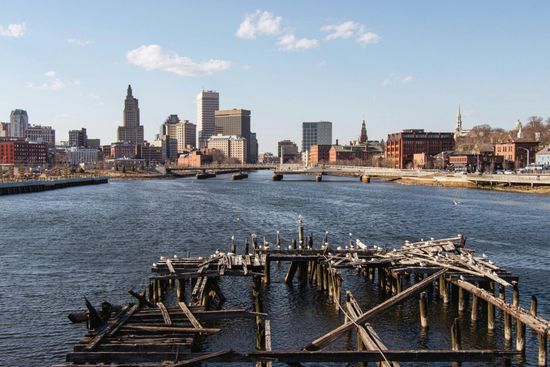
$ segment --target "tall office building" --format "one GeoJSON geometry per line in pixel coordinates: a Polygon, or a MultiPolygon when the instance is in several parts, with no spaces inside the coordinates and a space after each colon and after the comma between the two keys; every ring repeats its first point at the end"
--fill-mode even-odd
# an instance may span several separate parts
{"type": "Polygon", "coordinates": [[[208,141],[208,148],[220,151],[228,159],[234,159],[241,163],[245,163],[248,156],[247,148],[248,144],[246,139],[240,136],[234,135],[226,135],[218,134],[210,137],[208,141]]]}
{"type": "Polygon", "coordinates": [[[201,148],[206,147],[208,139],[215,134],[215,111],[219,110],[219,93],[214,91],[206,91],[202,90],[196,97],[197,107],[197,123],[199,146],[201,148]]]}
{"type": "Polygon", "coordinates": [[[80,130],[70,130],[69,133],[69,146],[76,147],[87,147],[87,131],[84,127],[80,130]]]}
{"type": "Polygon", "coordinates": [[[11,137],[25,137],[25,132],[29,125],[28,120],[28,116],[26,111],[21,109],[17,109],[12,111],[11,111],[10,115],[9,134],[7,134],[11,137]]]}
{"type": "Polygon", "coordinates": [[[125,141],[134,144],[143,144],[144,138],[144,130],[142,125],[140,125],[140,113],[138,99],[133,97],[131,85],[128,85],[127,94],[125,101],[125,106],[123,116],[123,125],[118,127],[117,132],[117,140],[120,142],[125,141]]]}
{"type": "Polygon", "coordinates": [[[55,146],[55,130],[50,126],[33,125],[25,130],[25,135],[26,139],[30,142],[45,143],[51,147],[55,146]]]}
{"type": "Polygon", "coordinates": [[[246,162],[251,163],[255,163],[257,159],[258,148],[255,133],[252,133],[250,128],[251,122],[251,114],[249,110],[239,109],[232,109],[230,110],[221,110],[215,112],[215,130],[216,134],[220,134],[228,136],[239,136],[246,139],[247,147],[247,155],[246,162]]]}
{"type": "Polygon", "coordinates": [[[168,116],[164,123],[161,127],[160,136],[168,136],[172,139],[177,140],[177,152],[182,153],[189,148],[196,148],[196,125],[191,123],[187,120],[180,120],[178,115],[173,114],[168,116]]]}
{"type": "Polygon", "coordinates": [[[332,123],[327,121],[320,121],[318,122],[303,122],[302,129],[302,151],[304,152],[309,151],[311,145],[332,145],[332,123]]]}

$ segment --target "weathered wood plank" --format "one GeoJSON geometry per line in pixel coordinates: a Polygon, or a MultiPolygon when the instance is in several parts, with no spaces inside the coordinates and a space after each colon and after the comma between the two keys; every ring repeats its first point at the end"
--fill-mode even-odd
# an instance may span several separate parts
{"type": "Polygon", "coordinates": [[[127,309],[126,313],[120,314],[116,320],[111,324],[106,326],[95,335],[86,348],[86,350],[90,351],[94,350],[97,346],[105,337],[109,336],[114,335],[121,326],[123,326],[126,321],[139,309],[139,305],[134,305],[128,309],[127,309]]]}
{"type": "MultiPolygon", "coordinates": [[[[447,271],[447,269],[442,269],[442,270],[428,277],[416,284],[399,293],[361,315],[356,321],[357,324],[363,324],[370,318],[393,306],[424,289],[426,287],[447,271]]],[[[323,347],[340,336],[345,332],[355,327],[354,323],[348,323],[340,326],[317,339],[305,347],[306,350],[316,350],[323,347]]]]}
{"type": "Polygon", "coordinates": [[[157,305],[157,306],[160,311],[163,318],[165,324],[168,325],[172,325],[172,321],[169,313],[165,306],[162,302],[158,302],[157,305]]]}
{"type": "Polygon", "coordinates": [[[189,320],[195,328],[199,329],[203,328],[199,321],[196,318],[185,303],[186,302],[178,302],[178,304],[181,309],[185,315],[189,320]]]}

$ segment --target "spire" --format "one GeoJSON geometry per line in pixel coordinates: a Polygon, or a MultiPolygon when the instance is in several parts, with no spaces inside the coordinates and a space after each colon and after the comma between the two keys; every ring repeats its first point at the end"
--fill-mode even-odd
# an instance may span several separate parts
{"type": "Polygon", "coordinates": [[[456,125],[456,130],[460,132],[461,130],[462,132],[462,125],[461,112],[460,103],[459,105],[457,114],[456,125]]]}
{"type": "Polygon", "coordinates": [[[359,143],[362,144],[363,144],[367,143],[368,139],[366,127],[366,123],[364,119],[363,118],[362,124],[361,131],[359,139],[359,143]]]}
{"type": "Polygon", "coordinates": [[[127,90],[127,96],[132,96],[132,89],[130,84],[129,83],[127,90]]]}

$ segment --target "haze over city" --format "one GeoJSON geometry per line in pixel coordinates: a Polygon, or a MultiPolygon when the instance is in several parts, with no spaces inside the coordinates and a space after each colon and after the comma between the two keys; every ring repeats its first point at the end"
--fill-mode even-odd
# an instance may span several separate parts
{"type": "Polygon", "coordinates": [[[356,138],[363,116],[371,139],[385,139],[388,132],[412,127],[435,131],[451,131],[454,127],[457,106],[461,103],[463,123],[466,128],[483,123],[511,129],[517,119],[533,115],[550,116],[550,101],[548,65],[550,32],[545,17],[532,14],[549,14],[550,4],[541,1],[485,3],[471,1],[452,3],[431,1],[388,3],[356,1],[343,3],[323,2],[175,2],[148,3],[99,1],[94,3],[21,1],[2,4],[0,14],[0,65],[3,87],[0,91],[0,121],[7,121],[11,110],[19,108],[28,111],[30,123],[54,125],[59,140],[63,140],[69,130],[86,127],[90,135],[107,142],[115,141],[115,133],[122,120],[122,102],[129,83],[140,101],[141,117],[146,139],[152,140],[169,113],[196,123],[195,96],[201,89],[211,89],[220,92],[220,108],[242,108],[250,110],[261,151],[275,151],[277,142],[285,137],[300,142],[302,121],[333,121],[333,137],[343,141],[356,138]]]}

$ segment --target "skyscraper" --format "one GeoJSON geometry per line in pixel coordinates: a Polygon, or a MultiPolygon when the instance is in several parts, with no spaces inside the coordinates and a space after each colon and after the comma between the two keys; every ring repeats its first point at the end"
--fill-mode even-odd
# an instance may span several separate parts
{"type": "Polygon", "coordinates": [[[256,135],[255,133],[251,132],[251,114],[249,110],[239,109],[233,109],[229,110],[221,110],[215,112],[215,133],[229,136],[233,135],[242,137],[246,139],[247,149],[246,148],[247,154],[246,162],[250,163],[254,163],[257,161],[258,149],[256,135]]]}
{"type": "Polygon", "coordinates": [[[215,111],[219,110],[219,93],[214,91],[206,91],[202,90],[196,97],[197,107],[197,123],[199,146],[201,148],[205,147],[210,136],[214,135],[215,131],[215,111]]]}
{"type": "Polygon", "coordinates": [[[9,134],[7,134],[11,137],[25,137],[25,132],[29,125],[28,120],[28,116],[26,111],[21,109],[17,109],[12,111],[11,112],[10,117],[9,134]]]}
{"type": "Polygon", "coordinates": [[[303,122],[302,130],[302,152],[308,151],[311,145],[332,145],[332,123],[327,121],[320,121],[318,122],[303,122]]]}
{"type": "Polygon", "coordinates": [[[133,97],[131,85],[129,85],[127,91],[123,116],[123,125],[118,127],[117,132],[117,139],[119,142],[126,141],[135,144],[143,144],[144,138],[144,130],[142,125],[140,125],[140,113],[138,99],[133,97]]]}
{"type": "Polygon", "coordinates": [[[168,116],[164,123],[161,127],[161,136],[168,136],[172,139],[177,140],[177,152],[182,153],[186,151],[189,147],[193,148],[196,147],[196,125],[191,123],[187,120],[180,120],[177,114],[173,114],[168,116]]]}
{"type": "Polygon", "coordinates": [[[83,148],[87,147],[87,131],[84,127],[80,130],[70,130],[69,133],[69,145],[73,147],[83,147],[83,148]]]}

